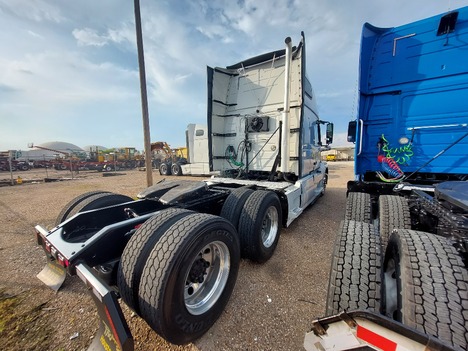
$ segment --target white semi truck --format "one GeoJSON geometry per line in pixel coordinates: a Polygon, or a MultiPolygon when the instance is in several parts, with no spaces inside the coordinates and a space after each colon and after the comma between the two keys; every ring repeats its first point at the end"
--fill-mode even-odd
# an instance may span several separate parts
{"type": "Polygon", "coordinates": [[[263,263],[272,256],[278,243],[281,227],[286,227],[323,194],[327,185],[328,167],[319,154],[332,142],[333,124],[319,120],[314,94],[305,69],[305,41],[302,33],[302,40],[293,48],[290,37],[285,40],[286,47],[224,68],[208,68],[208,95],[207,128],[209,170],[219,172],[220,176],[197,182],[184,180],[164,181],[142,191],[135,200],[123,195],[97,191],[84,194],[71,201],[59,214],[54,229],[48,230],[36,225],[37,239],[50,261],[39,277],[57,290],[67,274],[78,275],[89,288],[99,311],[101,328],[91,347],[95,350],[133,350],[133,340],[118,301],[119,297],[164,338],[173,344],[185,344],[199,338],[215,323],[227,304],[235,284],[241,257],[263,263]],[[326,130],[326,141],[322,142],[322,129],[326,130]]]}

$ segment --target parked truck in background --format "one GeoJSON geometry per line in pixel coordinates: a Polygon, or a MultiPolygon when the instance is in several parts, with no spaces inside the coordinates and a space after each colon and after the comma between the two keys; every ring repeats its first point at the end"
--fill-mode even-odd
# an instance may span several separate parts
{"type": "Polygon", "coordinates": [[[188,162],[180,167],[180,172],[174,173],[172,174],[181,175],[210,175],[208,142],[208,130],[206,125],[194,124],[188,124],[186,131],[186,143],[188,151],[188,162]]]}
{"type": "Polygon", "coordinates": [[[136,201],[127,196],[99,191],[84,194],[71,201],[58,215],[54,229],[48,230],[36,225],[37,241],[43,248],[50,261],[38,277],[57,290],[65,278],[65,273],[79,276],[88,286],[98,309],[100,317],[100,330],[91,347],[95,350],[133,350],[132,337],[118,302],[119,297],[165,339],[174,344],[184,344],[199,338],[212,326],[225,308],[235,284],[241,257],[258,262],[265,262],[272,256],[278,243],[281,227],[286,227],[323,194],[327,185],[328,167],[319,154],[332,142],[333,124],[319,120],[313,89],[306,75],[305,58],[304,35],[296,47],[292,47],[290,38],[286,38],[286,48],[255,57],[225,68],[208,68],[208,94],[207,129],[210,171],[220,172],[220,176],[198,182],[179,180],[161,182],[141,192],[136,201]],[[326,128],[326,142],[321,141],[326,128]]]}
{"type": "Polygon", "coordinates": [[[312,332],[307,334],[304,345],[307,350],[343,350],[367,347],[379,350],[468,350],[468,344],[468,40],[468,6],[453,11],[395,28],[377,28],[369,24],[364,24],[361,42],[360,73],[360,99],[357,120],[350,123],[348,140],[356,143],[355,156],[355,180],[348,182],[346,215],[335,243],[327,300],[327,318],[314,321],[312,332]]]}
{"type": "Polygon", "coordinates": [[[152,150],[159,150],[166,156],[160,160],[157,166],[161,175],[173,175],[177,176],[188,175],[209,175],[213,173],[209,170],[208,151],[208,131],[206,125],[194,124],[189,124],[186,129],[185,133],[186,137],[186,146],[182,148],[172,149],[166,142],[160,142],[152,143],[152,150]],[[183,152],[177,151],[183,149],[183,152]]]}

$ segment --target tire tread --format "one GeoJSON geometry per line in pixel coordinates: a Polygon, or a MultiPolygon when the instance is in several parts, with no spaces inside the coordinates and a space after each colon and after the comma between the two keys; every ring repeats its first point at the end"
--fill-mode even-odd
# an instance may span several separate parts
{"type": "Polygon", "coordinates": [[[350,192],[347,199],[345,215],[345,219],[348,220],[361,221],[367,223],[371,223],[371,218],[372,214],[371,209],[371,199],[370,194],[366,193],[356,192],[350,192]]]}
{"type": "MultiPolygon", "coordinates": [[[[446,238],[428,233],[405,229],[397,229],[390,238],[391,246],[400,245],[400,263],[402,294],[403,298],[401,310],[403,323],[424,333],[431,335],[448,343],[461,350],[466,350],[468,346],[468,332],[467,328],[468,322],[468,272],[459,254],[446,238]]],[[[388,254],[392,250],[386,250],[388,254]]]]}
{"type": "Polygon", "coordinates": [[[356,221],[344,220],[341,224],[340,230],[336,238],[335,247],[332,259],[332,265],[330,273],[326,311],[327,315],[336,314],[345,310],[368,309],[378,312],[380,311],[381,291],[381,257],[379,237],[373,225],[368,223],[356,221]]]}

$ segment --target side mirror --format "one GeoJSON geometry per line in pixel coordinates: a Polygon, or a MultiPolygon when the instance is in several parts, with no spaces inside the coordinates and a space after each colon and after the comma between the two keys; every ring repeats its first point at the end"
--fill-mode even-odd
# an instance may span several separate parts
{"type": "Polygon", "coordinates": [[[328,123],[326,127],[326,143],[327,145],[332,144],[333,140],[333,134],[334,124],[332,123],[328,123]]]}
{"type": "Polygon", "coordinates": [[[356,139],[356,133],[357,125],[357,121],[351,121],[348,126],[347,141],[350,142],[355,143],[356,139]]]}

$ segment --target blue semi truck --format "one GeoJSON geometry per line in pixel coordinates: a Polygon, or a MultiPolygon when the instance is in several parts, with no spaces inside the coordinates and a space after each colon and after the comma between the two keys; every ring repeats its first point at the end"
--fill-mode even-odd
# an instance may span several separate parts
{"type": "Polygon", "coordinates": [[[357,119],[349,124],[348,141],[355,143],[355,179],[348,182],[346,214],[337,237],[333,255],[327,301],[327,318],[314,321],[312,333],[307,333],[304,346],[308,350],[343,350],[367,347],[380,350],[468,350],[468,80],[468,6],[396,28],[378,28],[366,23],[362,30],[360,65],[360,99],[357,119]]]}

